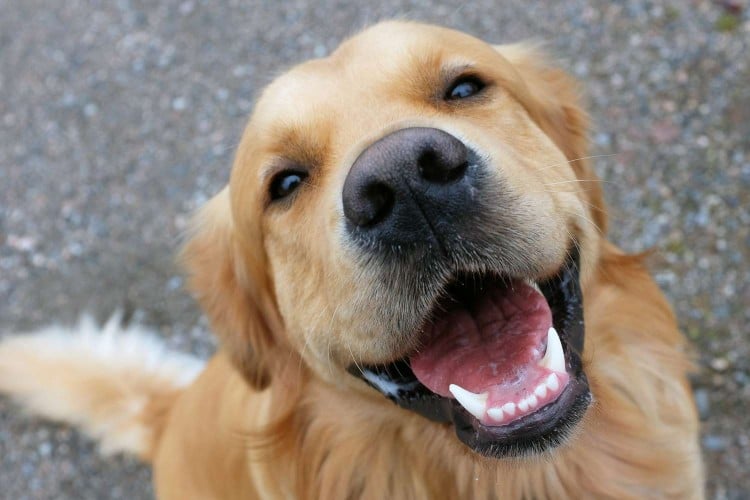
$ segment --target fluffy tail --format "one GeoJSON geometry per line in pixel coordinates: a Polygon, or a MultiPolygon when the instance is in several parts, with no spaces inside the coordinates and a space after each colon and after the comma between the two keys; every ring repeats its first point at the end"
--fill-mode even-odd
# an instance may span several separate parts
{"type": "Polygon", "coordinates": [[[89,317],[83,317],[75,328],[52,326],[33,333],[7,336],[0,340],[0,393],[8,395],[30,412],[47,418],[72,424],[99,442],[103,453],[125,452],[137,454],[144,460],[150,459],[174,401],[184,387],[194,379],[203,367],[203,362],[193,357],[168,352],[156,335],[138,326],[121,327],[119,315],[115,315],[101,328],[89,317]]]}

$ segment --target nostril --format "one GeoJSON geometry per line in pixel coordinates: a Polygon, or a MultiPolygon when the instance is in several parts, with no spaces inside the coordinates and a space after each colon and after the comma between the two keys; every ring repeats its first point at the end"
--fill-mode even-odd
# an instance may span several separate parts
{"type": "Polygon", "coordinates": [[[456,162],[450,161],[431,149],[427,149],[421,154],[417,160],[420,176],[429,182],[438,183],[448,183],[461,178],[468,167],[468,161],[456,162]]]}
{"type": "Polygon", "coordinates": [[[364,195],[368,200],[371,208],[368,222],[364,225],[372,225],[377,223],[384,219],[391,211],[394,204],[394,196],[393,192],[387,185],[380,183],[374,183],[366,188],[364,195]]]}
{"type": "Polygon", "coordinates": [[[345,205],[346,217],[353,223],[360,227],[372,226],[380,222],[388,216],[392,210],[395,202],[395,197],[391,188],[383,183],[375,182],[369,184],[363,188],[357,201],[348,207],[345,205]]]}

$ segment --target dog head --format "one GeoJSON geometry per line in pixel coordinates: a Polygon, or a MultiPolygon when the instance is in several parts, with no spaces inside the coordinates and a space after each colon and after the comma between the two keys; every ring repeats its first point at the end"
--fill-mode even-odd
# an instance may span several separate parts
{"type": "Polygon", "coordinates": [[[412,23],[388,22],[369,29],[342,44],[331,56],[296,66],[263,91],[241,141],[229,185],[203,209],[183,255],[191,274],[191,285],[236,366],[255,387],[265,387],[291,357],[302,361],[316,377],[343,390],[377,392],[433,421],[453,424],[460,440],[482,455],[501,457],[557,446],[577,423],[591,399],[581,360],[584,336],[581,291],[597,260],[601,233],[606,229],[601,192],[587,163],[586,116],[579,106],[575,84],[536,50],[525,45],[493,46],[456,31],[412,23]]]}

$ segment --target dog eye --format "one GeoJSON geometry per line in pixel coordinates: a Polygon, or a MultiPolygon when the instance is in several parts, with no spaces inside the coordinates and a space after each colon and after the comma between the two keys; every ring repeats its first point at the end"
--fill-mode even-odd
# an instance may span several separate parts
{"type": "Polygon", "coordinates": [[[445,100],[455,100],[467,98],[477,94],[486,86],[481,80],[474,76],[463,76],[454,81],[453,83],[445,94],[445,100]]]}
{"type": "Polygon", "coordinates": [[[301,171],[287,170],[278,173],[272,179],[269,190],[272,201],[278,200],[288,196],[294,192],[303,182],[307,175],[307,173],[301,171]]]}

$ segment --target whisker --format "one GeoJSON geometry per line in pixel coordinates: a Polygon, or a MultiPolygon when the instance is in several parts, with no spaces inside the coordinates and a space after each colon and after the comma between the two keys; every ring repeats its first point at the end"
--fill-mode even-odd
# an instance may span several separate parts
{"type": "MultiPolygon", "coordinates": [[[[587,206],[591,209],[602,213],[608,213],[608,209],[607,210],[601,207],[597,206],[586,200],[583,199],[579,200],[579,201],[587,206]]],[[[610,213],[612,212],[610,210],[609,213],[610,213]]]]}
{"type": "MultiPolygon", "coordinates": [[[[328,339],[327,346],[327,364],[329,368],[331,375],[335,375],[331,361],[331,343],[333,339],[333,335],[327,335],[328,339]]],[[[338,310],[341,304],[337,304],[333,312],[329,325],[328,332],[331,333],[332,329],[338,310]]]]}
{"type": "Polygon", "coordinates": [[[345,336],[345,339],[346,345],[354,364],[357,369],[361,372],[363,372],[362,366],[361,366],[353,352],[349,340],[345,336]]]}
{"type": "Polygon", "coordinates": [[[556,194],[560,193],[565,194],[573,194],[589,192],[595,190],[595,188],[588,189],[565,190],[545,190],[529,191],[528,194],[536,193],[540,193],[544,192],[545,193],[556,194]]]}
{"type": "Polygon", "coordinates": [[[559,166],[573,163],[589,159],[602,158],[617,156],[617,153],[611,153],[613,154],[594,155],[576,158],[574,159],[559,163],[542,167],[539,168],[539,171],[542,171],[559,166]]]}
{"type": "Polygon", "coordinates": [[[588,217],[578,214],[578,218],[579,217],[589,223],[596,231],[600,236],[605,237],[605,235],[598,226],[598,225],[588,218],[588,217]]]}
{"type": "MultiPolygon", "coordinates": [[[[303,334],[303,338],[304,342],[302,351],[300,355],[299,364],[298,369],[301,369],[305,354],[308,349],[311,353],[313,352],[309,342],[309,337],[308,333],[312,330],[307,328],[303,334]]],[[[326,308],[320,311],[313,321],[311,321],[312,329],[313,330],[317,328],[321,319],[323,315],[328,309],[327,305],[326,308]]]]}
{"type": "Polygon", "coordinates": [[[590,226],[594,228],[600,236],[604,237],[606,236],[598,226],[597,224],[590,219],[584,215],[580,214],[580,213],[562,209],[561,211],[566,214],[574,216],[574,217],[582,219],[587,222],[590,226]]]}
{"type": "Polygon", "coordinates": [[[592,182],[597,183],[605,183],[614,185],[618,185],[618,183],[601,179],[575,179],[573,180],[569,180],[549,183],[545,183],[546,186],[550,186],[563,184],[576,183],[592,182]]]}

